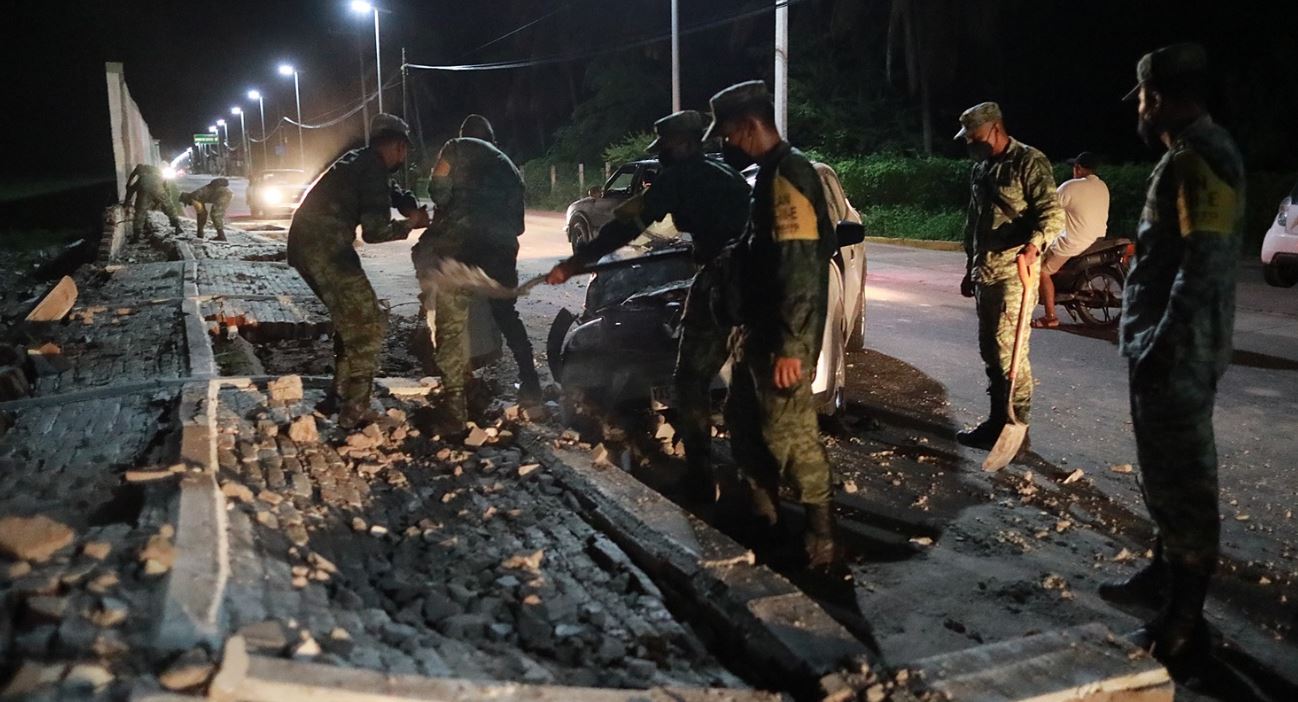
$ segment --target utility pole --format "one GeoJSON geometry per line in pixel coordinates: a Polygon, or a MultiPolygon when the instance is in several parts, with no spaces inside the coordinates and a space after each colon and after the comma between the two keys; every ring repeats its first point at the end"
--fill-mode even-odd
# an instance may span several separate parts
{"type": "Polygon", "coordinates": [[[376,57],[376,71],[378,95],[378,109],[381,114],[383,111],[383,85],[381,67],[380,30],[379,10],[376,6],[373,11],[374,22],[376,57]]]}
{"type": "Polygon", "coordinates": [[[368,96],[366,90],[366,86],[364,64],[364,55],[363,46],[358,41],[358,59],[360,67],[360,83],[362,98],[363,127],[366,145],[369,143],[369,128],[370,120],[368,108],[368,96]]]}
{"type": "Polygon", "coordinates": [[[407,87],[408,70],[406,52],[404,45],[401,50],[402,63],[401,68],[402,92],[402,105],[401,116],[403,120],[410,122],[407,114],[408,106],[407,102],[408,98],[407,87]]]}
{"type": "Polygon", "coordinates": [[[788,91],[788,13],[787,0],[776,0],[775,21],[775,44],[774,101],[776,125],[779,132],[787,141],[790,137],[787,131],[788,91]]]}
{"type": "Polygon", "coordinates": [[[671,38],[672,102],[672,113],[679,112],[681,108],[679,39],[679,25],[678,0],[671,0],[671,38]]]}

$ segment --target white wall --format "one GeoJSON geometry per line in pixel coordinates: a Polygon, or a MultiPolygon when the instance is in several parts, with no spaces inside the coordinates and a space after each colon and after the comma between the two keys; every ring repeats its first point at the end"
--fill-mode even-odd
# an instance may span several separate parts
{"type": "Polygon", "coordinates": [[[158,142],[152,137],[148,125],[130,94],[125,78],[123,66],[120,62],[107,62],[106,66],[107,92],[117,182],[118,200],[124,198],[126,180],[136,165],[143,163],[162,165],[158,142]]]}

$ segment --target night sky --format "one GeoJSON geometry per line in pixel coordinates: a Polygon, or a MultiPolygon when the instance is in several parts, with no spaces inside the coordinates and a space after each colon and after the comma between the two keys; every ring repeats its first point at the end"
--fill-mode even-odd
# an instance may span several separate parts
{"type": "MultiPolygon", "coordinates": [[[[3,112],[7,175],[64,175],[103,171],[107,145],[103,115],[103,61],[123,61],[128,84],[168,157],[219,116],[238,124],[229,107],[240,103],[255,122],[256,108],[242,96],[255,86],[267,96],[267,122],[292,112],[292,81],[274,73],[277,62],[291,60],[302,70],[303,114],[310,123],[357,103],[361,70],[373,81],[373,28],[370,20],[351,14],[345,0],[224,0],[212,3],[117,0],[109,2],[22,2],[7,25],[8,44],[20,58],[6,69],[8,105],[3,112]]],[[[1298,159],[1298,20],[1276,16],[1280,4],[1259,2],[1195,3],[1103,0],[1075,3],[1005,1],[994,28],[959,26],[958,16],[944,29],[952,50],[932,52],[944,75],[933,97],[940,153],[960,154],[948,141],[960,109],[983,98],[1001,100],[1012,133],[1060,160],[1086,147],[1125,161],[1152,158],[1134,137],[1134,108],[1118,100],[1133,82],[1135,60],[1149,48],[1184,39],[1205,42],[1222,81],[1214,109],[1245,145],[1251,167],[1293,171],[1298,159]]],[[[631,39],[659,36],[668,31],[668,0],[500,0],[492,2],[385,0],[382,14],[385,75],[395,77],[403,45],[414,63],[491,61],[603,50],[631,39]],[[499,43],[474,51],[481,44],[553,11],[554,15],[499,43]]],[[[497,72],[417,75],[413,92],[428,141],[446,137],[465,113],[478,110],[494,118],[502,142],[521,160],[537,156],[590,88],[583,77],[592,64],[649,58],[666,67],[666,42],[551,66],[497,72]]],[[[708,96],[731,80],[770,76],[772,21],[769,13],[683,39],[685,106],[705,108],[708,96]]],[[[888,1],[861,0],[858,51],[879,55],[888,1]]],[[[764,5],[753,0],[680,0],[684,26],[764,5]]],[[[835,12],[832,0],[806,0],[790,9],[796,38],[835,12]]],[[[313,141],[321,151],[341,149],[361,133],[355,118],[313,141]]],[[[401,90],[386,92],[389,111],[396,111],[401,90]]],[[[792,62],[805,49],[793,43],[792,62]]],[[[914,0],[952,6],[951,0],[914,0]]],[[[648,116],[635,129],[650,128],[648,116]]]]}

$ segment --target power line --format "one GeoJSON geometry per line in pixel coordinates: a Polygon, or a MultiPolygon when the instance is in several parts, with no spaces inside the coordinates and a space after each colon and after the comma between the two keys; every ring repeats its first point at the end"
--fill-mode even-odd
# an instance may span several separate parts
{"type": "MultiPolygon", "coordinates": [[[[596,57],[662,42],[671,38],[671,34],[667,33],[630,42],[614,47],[573,54],[557,54],[536,59],[488,62],[472,64],[439,65],[405,64],[405,68],[421,70],[456,72],[504,70],[562,63],[596,57]]],[[[682,36],[709,30],[732,23],[736,21],[766,14],[778,9],[803,2],[803,0],[784,0],[784,1],[746,12],[695,25],[679,31],[682,36]]]]}
{"type": "Polygon", "coordinates": [[[569,8],[575,2],[567,2],[558,8],[536,19],[526,23],[465,53],[461,55],[461,58],[466,57],[488,47],[500,42],[541,22],[569,8]]]}

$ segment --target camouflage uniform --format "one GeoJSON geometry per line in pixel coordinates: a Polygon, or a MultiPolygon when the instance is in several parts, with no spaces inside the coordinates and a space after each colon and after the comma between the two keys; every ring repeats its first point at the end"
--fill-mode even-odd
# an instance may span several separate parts
{"type": "MultiPolygon", "coordinates": [[[[517,267],[518,237],[524,232],[524,186],[519,172],[510,159],[492,143],[482,139],[463,137],[446,142],[437,159],[450,165],[450,176],[435,176],[429,190],[437,207],[434,220],[412,251],[412,258],[421,286],[421,300],[425,310],[434,309],[433,329],[437,363],[442,373],[449,415],[458,423],[468,419],[464,390],[470,369],[468,323],[470,295],[461,292],[449,293],[437,291],[429,275],[441,258],[453,258],[480,268],[507,288],[518,285],[517,267]]],[[[526,394],[539,395],[539,383],[530,340],[512,299],[490,299],[492,315],[519,366],[520,380],[526,394]]]]}
{"type": "MultiPolygon", "coordinates": [[[[1040,269],[1040,258],[1032,265],[1026,290],[1018,278],[1016,257],[1025,245],[1034,244],[1041,253],[1060,233],[1066,217],[1056,198],[1056,188],[1049,160],[1039,151],[1012,138],[1003,154],[975,164],[971,171],[971,195],[964,232],[964,247],[967,257],[967,270],[974,284],[980,353],[988,379],[992,408],[989,421],[994,424],[1006,421],[1005,399],[1020,303],[1024,295],[1028,296],[1028,309],[1035,307],[1040,269]]],[[[1025,324],[1021,356],[1012,401],[1017,419],[1028,422],[1034,385],[1029,360],[1029,328],[1025,324]]],[[[999,108],[985,102],[962,115],[962,123],[973,113],[985,121],[991,113],[999,120],[999,108]]]]}
{"type": "Polygon", "coordinates": [[[173,230],[179,232],[180,226],[176,204],[168,189],[160,169],[155,166],[146,164],[138,164],[128,179],[123,203],[133,206],[133,233],[136,237],[143,235],[149,211],[156,208],[165,213],[173,230]]]}
{"type": "Polygon", "coordinates": [[[289,233],[287,255],[289,261],[329,310],[334,329],[335,369],[332,390],[346,412],[359,413],[368,408],[385,326],[375,293],[366,276],[355,249],[356,226],[360,225],[362,239],[370,244],[407,238],[411,224],[390,219],[390,208],[398,204],[380,156],[370,147],[344,153],[313,185],[294,214],[289,233]]]}
{"type": "Polygon", "coordinates": [[[225,178],[218,178],[197,190],[180,195],[181,203],[194,207],[197,221],[197,237],[203,238],[205,227],[209,214],[217,233],[217,240],[224,240],[224,221],[225,213],[232,198],[233,194],[225,178]]]}
{"type": "Polygon", "coordinates": [[[1194,572],[1211,573],[1217,563],[1219,536],[1217,469],[1212,419],[1217,383],[1231,360],[1240,223],[1244,210],[1244,170],[1240,154],[1228,133],[1205,115],[1183,129],[1152,173],[1137,236],[1137,249],[1124,294],[1119,350],[1130,362],[1130,398],[1145,502],[1156,525],[1164,560],[1194,572]]]}
{"type": "MultiPolygon", "coordinates": [[[[704,471],[709,468],[711,448],[710,428],[711,408],[709,391],[712,381],[728,358],[731,327],[719,324],[711,311],[710,302],[718,282],[713,259],[726,247],[743,235],[748,222],[750,191],[745,179],[729,165],[705,157],[701,151],[695,155],[664,167],[649,189],[617,207],[614,220],[600,229],[599,235],[578,249],[572,261],[587,266],[630,242],[650,225],[671,215],[676,228],[691,235],[695,262],[700,266],[691,284],[681,322],[681,333],[674,375],[679,429],[690,466],[704,471]]],[[[661,137],[688,135],[697,141],[704,130],[702,115],[692,110],[673,114],[654,124],[661,137]]]]}

